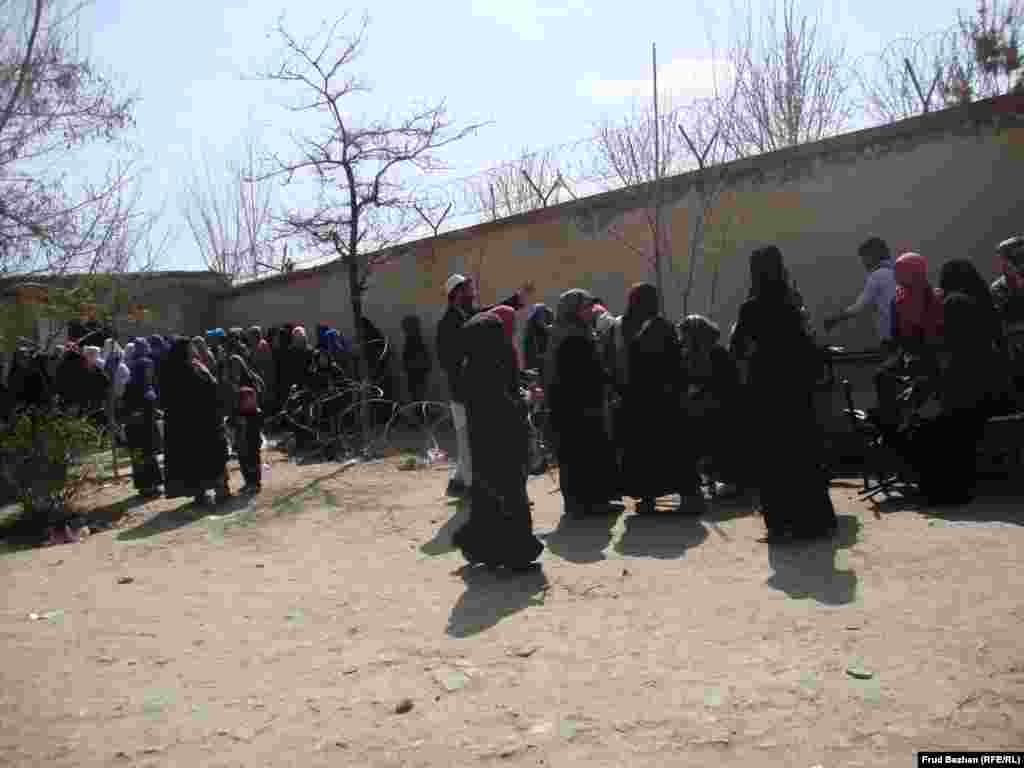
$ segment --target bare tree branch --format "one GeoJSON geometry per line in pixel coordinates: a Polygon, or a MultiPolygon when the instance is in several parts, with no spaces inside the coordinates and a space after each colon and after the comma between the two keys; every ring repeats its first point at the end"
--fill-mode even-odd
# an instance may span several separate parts
{"type": "Polygon", "coordinates": [[[774,3],[769,4],[756,34],[752,12],[748,8],[745,33],[736,36],[730,45],[728,59],[736,83],[736,96],[724,136],[735,154],[742,156],[762,153],[817,140],[840,132],[847,127],[853,109],[848,94],[852,74],[846,64],[845,46],[826,37],[821,23],[798,11],[795,0],[782,0],[781,18],[774,3]]]}
{"type": "Polygon", "coordinates": [[[184,183],[180,202],[182,215],[207,267],[233,281],[244,275],[256,275],[260,265],[272,260],[272,211],[274,195],[273,181],[260,175],[258,157],[260,150],[254,129],[250,128],[243,140],[239,156],[232,157],[217,168],[208,154],[192,165],[197,169],[184,183]]]}
{"type": "Polygon", "coordinates": [[[102,142],[123,149],[122,130],[131,124],[135,97],[121,98],[111,83],[77,47],[79,18],[84,2],[62,8],[58,0],[33,0],[0,6],[0,101],[5,105],[0,116],[0,274],[28,274],[94,271],[118,267],[103,261],[115,252],[110,243],[136,225],[139,198],[129,192],[134,182],[133,161],[114,161],[102,182],[82,181],[72,186],[63,168],[73,167],[77,150],[102,142]],[[23,18],[18,11],[23,8],[30,10],[23,18]]]}
{"type": "Polygon", "coordinates": [[[537,151],[524,147],[516,159],[484,174],[471,178],[466,187],[466,208],[480,208],[489,213],[491,220],[496,220],[559,202],[559,191],[562,187],[558,181],[561,174],[559,159],[553,149],[537,151]]]}
{"type": "Polygon", "coordinates": [[[343,34],[344,16],[330,25],[324,25],[319,34],[300,42],[279,19],[276,32],[284,47],[280,62],[258,76],[264,81],[294,86],[297,100],[285,108],[315,115],[322,121],[318,130],[295,136],[296,154],[289,158],[272,155],[258,178],[280,178],[288,184],[300,179],[309,181],[315,191],[315,204],[289,211],[280,223],[281,235],[299,235],[321,251],[334,254],[347,267],[355,330],[362,343],[362,298],[373,270],[394,258],[387,249],[411,234],[421,214],[410,186],[414,177],[444,168],[439,151],[475,132],[482,124],[455,127],[443,102],[421,106],[400,119],[355,121],[349,116],[349,97],[367,90],[367,86],[349,71],[363,49],[368,21],[365,15],[350,35],[343,34]]]}

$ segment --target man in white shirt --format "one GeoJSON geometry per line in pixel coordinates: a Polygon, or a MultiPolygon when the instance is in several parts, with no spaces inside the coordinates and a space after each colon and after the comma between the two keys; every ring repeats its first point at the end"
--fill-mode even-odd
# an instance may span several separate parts
{"type": "Polygon", "coordinates": [[[878,334],[883,347],[888,346],[892,338],[892,304],[896,294],[897,287],[894,274],[894,263],[889,249],[885,241],[877,237],[871,237],[858,247],[858,253],[868,274],[863,291],[854,304],[838,313],[825,319],[824,324],[826,332],[830,332],[837,325],[870,309],[875,313],[878,334]]]}

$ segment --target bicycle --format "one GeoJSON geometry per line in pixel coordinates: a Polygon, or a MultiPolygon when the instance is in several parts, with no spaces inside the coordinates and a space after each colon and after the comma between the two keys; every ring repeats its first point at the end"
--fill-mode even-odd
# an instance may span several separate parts
{"type": "Polygon", "coordinates": [[[540,382],[540,374],[534,370],[527,370],[522,372],[520,391],[526,405],[528,432],[528,472],[532,475],[541,475],[557,463],[553,447],[548,439],[550,411],[547,407],[544,388],[540,382]]]}

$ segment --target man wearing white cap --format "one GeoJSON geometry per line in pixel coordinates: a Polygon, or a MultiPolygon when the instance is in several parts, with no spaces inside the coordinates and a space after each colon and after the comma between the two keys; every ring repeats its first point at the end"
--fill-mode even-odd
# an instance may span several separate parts
{"type": "MultiPolygon", "coordinates": [[[[461,341],[461,331],[466,322],[478,313],[490,310],[492,306],[480,308],[476,304],[478,296],[473,280],[460,274],[452,274],[445,283],[445,290],[448,301],[448,308],[437,327],[436,346],[439,362],[448,380],[453,420],[456,432],[458,457],[455,473],[448,483],[447,494],[456,497],[467,496],[472,483],[472,466],[467,417],[461,386],[461,369],[465,356],[461,341]]],[[[533,285],[528,281],[515,295],[499,303],[517,310],[525,306],[525,297],[532,293],[533,285]]]]}

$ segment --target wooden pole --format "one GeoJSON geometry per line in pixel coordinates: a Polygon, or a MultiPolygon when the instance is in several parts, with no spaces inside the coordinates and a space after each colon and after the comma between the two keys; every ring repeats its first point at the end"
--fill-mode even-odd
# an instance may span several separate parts
{"type": "Polygon", "coordinates": [[[652,42],[653,102],[654,124],[654,161],[655,165],[654,216],[653,224],[655,281],[658,294],[660,311],[664,312],[664,293],[663,289],[660,232],[661,202],[661,177],[660,126],[658,98],[656,44],[652,42]]]}
{"type": "MultiPolygon", "coordinates": [[[[118,426],[116,419],[116,400],[115,385],[117,374],[116,368],[108,385],[108,400],[107,404],[108,418],[108,431],[111,440],[112,460],[112,467],[113,475],[115,480],[119,480],[117,433],[118,426]]],[[[116,344],[116,319],[112,319],[111,324],[111,332],[116,344]]]]}

